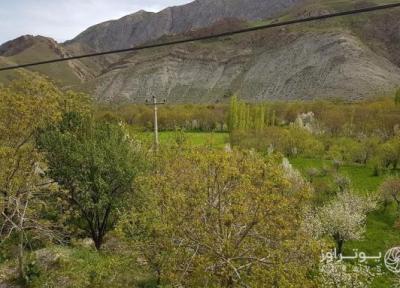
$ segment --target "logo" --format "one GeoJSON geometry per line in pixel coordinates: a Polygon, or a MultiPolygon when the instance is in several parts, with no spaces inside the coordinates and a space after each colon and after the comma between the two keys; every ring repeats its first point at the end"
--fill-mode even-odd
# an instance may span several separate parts
{"type": "Polygon", "coordinates": [[[387,251],[386,255],[385,253],[384,261],[386,268],[390,271],[394,273],[400,273],[400,247],[395,247],[387,251]]]}

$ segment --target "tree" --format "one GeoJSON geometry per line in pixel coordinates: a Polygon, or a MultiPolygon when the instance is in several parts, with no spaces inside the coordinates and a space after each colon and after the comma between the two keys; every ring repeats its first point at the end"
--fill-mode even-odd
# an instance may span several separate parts
{"type": "Polygon", "coordinates": [[[380,166],[386,169],[392,168],[394,170],[398,169],[397,168],[399,162],[400,164],[400,137],[397,136],[390,140],[379,146],[379,148],[377,152],[376,161],[378,161],[379,165],[380,166]]]}
{"type": "Polygon", "coordinates": [[[121,229],[152,266],[157,268],[157,273],[162,283],[188,287],[268,287],[277,286],[288,287],[302,282],[302,287],[309,287],[310,281],[307,276],[315,260],[310,237],[298,228],[304,216],[304,208],[310,198],[310,188],[299,174],[281,164],[274,158],[265,159],[257,153],[233,151],[227,152],[204,149],[188,150],[182,149],[178,151],[171,151],[165,155],[156,173],[145,176],[139,181],[144,201],[134,201],[142,204],[130,211],[124,220],[121,229]]]}
{"type": "Polygon", "coordinates": [[[272,111],[271,122],[271,126],[276,126],[277,122],[276,124],[277,120],[276,122],[277,118],[276,120],[277,117],[276,116],[276,111],[274,110],[272,111]]]}
{"type": "Polygon", "coordinates": [[[94,121],[91,117],[81,115],[75,112],[71,112],[66,114],[58,125],[52,126],[42,131],[38,137],[38,145],[41,151],[45,153],[48,166],[47,175],[67,191],[67,196],[71,207],[79,216],[78,223],[82,223],[81,228],[88,233],[94,242],[96,249],[100,249],[105,235],[114,225],[116,221],[116,209],[122,204],[124,195],[131,190],[131,183],[140,166],[140,160],[138,147],[121,126],[94,121]]]}
{"type": "Polygon", "coordinates": [[[232,131],[238,128],[239,118],[239,108],[237,96],[233,96],[232,98],[231,96],[229,115],[229,122],[228,120],[229,126],[229,131],[232,131]]]}
{"type": "Polygon", "coordinates": [[[265,126],[265,108],[263,104],[259,105],[258,104],[255,108],[255,113],[254,118],[255,116],[254,122],[254,126],[255,130],[259,132],[263,131],[263,130],[265,126]]]}
{"type": "Polygon", "coordinates": [[[334,182],[338,188],[340,193],[350,189],[351,185],[351,180],[349,177],[338,174],[334,175],[334,182]]]}
{"type": "Polygon", "coordinates": [[[314,214],[310,214],[307,219],[309,229],[314,232],[313,234],[321,236],[328,235],[335,241],[338,255],[343,253],[344,243],[349,240],[360,240],[365,230],[365,226],[367,213],[375,208],[375,202],[371,199],[365,199],[354,194],[347,190],[339,193],[336,198],[317,210],[314,214]]]}
{"type": "Polygon", "coordinates": [[[395,97],[395,104],[398,105],[400,104],[400,90],[399,88],[396,92],[395,97]]]}
{"type": "Polygon", "coordinates": [[[40,209],[42,202],[40,195],[44,189],[48,189],[50,184],[42,175],[40,165],[42,157],[34,145],[34,136],[36,129],[43,127],[49,123],[58,120],[61,114],[61,104],[64,94],[50,82],[35,74],[28,74],[22,73],[19,78],[0,90],[0,223],[1,227],[0,238],[2,240],[15,236],[18,244],[18,265],[19,275],[22,280],[26,280],[25,270],[24,251],[28,236],[34,233],[41,238],[49,236],[53,237],[45,222],[40,218],[40,209]]]}
{"type": "Polygon", "coordinates": [[[400,209],[400,179],[397,177],[390,177],[383,182],[379,188],[379,191],[382,198],[385,204],[386,207],[388,203],[393,202],[394,200],[396,204],[399,211],[400,209]]]}
{"type": "Polygon", "coordinates": [[[358,288],[371,287],[374,279],[381,274],[374,269],[366,265],[346,265],[345,263],[336,261],[337,262],[332,262],[320,264],[319,275],[319,283],[318,287],[327,288],[358,288]]]}

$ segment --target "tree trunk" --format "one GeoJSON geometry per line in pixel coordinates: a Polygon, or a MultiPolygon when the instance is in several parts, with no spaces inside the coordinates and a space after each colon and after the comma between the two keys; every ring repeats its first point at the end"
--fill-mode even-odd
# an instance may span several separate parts
{"type": "Polygon", "coordinates": [[[101,250],[101,247],[103,243],[103,237],[101,236],[96,237],[95,239],[93,239],[95,246],[96,250],[99,251],[101,250]]]}
{"type": "Polygon", "coordinates": [[[228,275],[222,279],[221,282],[221,287],[232,288],[236,285],[234,285],[234,281],[232,277],[233,276],[228,276],[228,275]]]}
{"type": "Polygon", "coordinates": [[[343,251],[344,240],[340,239],[338,240],[337,241],[337,251],[338,255],[342,255],[343,251]]]}
{"type": "Polygon", "coordinates": [[[157,286],[158,288],[161,284],[161,269],[157,268],[156,270],[157,276],[157,286]]]}
{"type": "Polygon", "coordinates": [[[24,230],[20,229],[19,234],[18,253],[18,271],[20,279],[24,281],[26,280],[25,268],[24,257],[24,242],[23,231],[24,230]]]}
{"type": "Polygon", "coordinates": [[[396,199],[397,209],[399,213],[400,211],[400,201],[397,201],[396,199]]]}
{"type": "Polygon", "coordinates": [[[400,213],[400,199],[397,198],[396,195],[393,195],[393,199],[394,199],[397,205],[397,209],[400,213]]]}
{"type": "Polygon", "coordinates": [[[337,253],[338,255],[342,255],[343,251],[344,241],[339,233],[337,233],[333,235],[333,237],[337,245],[337,253]]]}

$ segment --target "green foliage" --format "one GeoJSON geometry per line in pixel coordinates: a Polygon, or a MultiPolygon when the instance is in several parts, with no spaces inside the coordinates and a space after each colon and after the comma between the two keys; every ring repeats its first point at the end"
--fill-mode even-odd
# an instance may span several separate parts
{"type": "MultiPolygon", "coordinates": [[[[159,107],[158,122],[160,131],[173,131],[178,128],[186,131],[197,132],[209,132],[214,131],[219,132],[223,132],[227,130],[227,110],[225,105],[218,104],[208,105],[188,105],[163,105],[159,107]]],[[[129,125],[137,128],[142,131],[152,131],[153,127],[154,113],[151,106],[137,105],[112,106],[101,106],[96,108],[96,118],[104,120],[108,122],[115,123],[123,122],[129,125]]]]}
{"type": "Polygon", "coordinates": [[[400,89],[398,89],[395,95],[395,104],[398,105],[400,104],[400,89]]]}
{"type": "Polygon", "coordinates": [[[367,150],[371,148],[366,142],[369,140],[362,141],[358,141],[352,138],[346,137],[342,137],[333,140],[330,144],[329,150],[327,152],[327,159],[338,160],[342,162],[364,164],[366,164],[371,154],[375,154],[374,151],[371,152],[367,150]]]}
{"type": "MultiPolygon", "coordinates": [[[[400,235],[397,228],[395,228],[396,222],[399,216],[396,204],[389,203],[386,208],[382,207],[368,214],[366,229],[363,240],[353,241],[348,241],[344,250],[345,255],[353,253],[353,248],[366,253],[369,255],[377,255],[379,252],[384,253],[389,249],[397,246],[400,240],[400,235]]],[[[372,168],[366,166],[362,166],[354,164],[346,164],[341,169],[341,173],[347,175],[351,180],[351,186],[357,194],[364,194],[366,193],[376,195],[375,193],[388,176],[387,174],[383,174],[377,177],[372,176],[372,168]]],[[[321,169],[325,166],[331,166],[331,161],[316,159],[295,158],[291,160],[294,166],[304,173],[312,167],[321,169]]],[[[322,205],[330,201],[335,193],[329,192],[327,193],[316,184],[321,183],[325,185],[332,181],[330,174],[326,176],[319,176],[313,183],[316,192],[316,196],[321,200],[316,205],[322,205]]],[[[390,287],[393,275],[387,271],[384,275],[377,277],[371,287],[390,287]]]]}
{"type": "Polygon", "coordinates": [[[304,232],[298,231],[310,193],[308,185],[292,171],[279,164],[279,158],[265,158],[254,152],[226,152],[207,149],[181,149],[162,154],[156,173],[139,179],[141,189],[140,200],[135,199],[133,207],[122,221],[120,229],[136,249],[142,254],[158,276],[160,283],[193,287],[235,287],[241,285],[248,285],[253,287],[278,285],[285,287],[294,286],[301,282],[303,288],[312,285],[308,275],[314,264],[313,242],[304,232]],[[290,276],[282,271],[290,269],[290,276]]]}
{"type": "MultiPolygon", "coordinates": [[[[400,109],[389,99],[357,103],[306,102],[247,104],[232,96],[230,105],[187,105],[167,106],[160,108],[160,125],[165,132],[161,133],[161,153],[152,159],[128,131],[145,130],[152,127],[152,112],[150,107],[131,105],[116,107],[98,107],[94,121],[90,101],[81,94],[60,91],[51,83],[36,75],[28,75],[0,90],[0,205],[3,215],[13,215],[11,225],[2,225],[8,221],[4,216],[0,219],[2,230],[0,275],[4,275],[2,268],[18,265],[32,287],[100,287],[152,287],[179,284],[189,287],[230,287],[244,283],[252,287],[264,286],[305,287],[313,285],[316,244],[301,228],[306,205],[325,207],[329,225],[342,213],[330,214],[332,210],[339,211],[344,205],[331,207],[339,192],[353,188],[352,196],[376,191],[388,175],[396,175],[400,158],[400,109]],[[100,253],[90,248],[57,247],[53,250],[62,254],[51,266],[24,256],[28,247],[33,250],[50,246],[43,236],[53,239],[52,233],[66,235],[75,243],[75,238],[86,236],[92,237],[97,248],[103,247],[100,253]],[[281,159],[272,155],[265,158],[252,149],[265,153],[274,151],[290,157],[292,163],[309,177],[310,185],[299,177],[296,172],[280,164],[281,159]],[[245,150],[221,151],[227,141],[225,133],[186,133],[182,131],[227,131],[225,121],[229,126],[231,143],[245,150]],[[308,129],[298,116],[312,111],[320,129],[308,129]],[[116,242],[119,247],[111,251],[106,247],[116,242]],[[48,184],[49,178],[56,180],[59,186],[48,184]],[[141,174],[143,169],[150,166],[154,169],[141,174]],[[26,206],[23,219],[19,209],[26,206]],[[315,191],[314,198],[310,199],[312,185],[315,191]],[[15,229],[7,238],[9,226],[15,229]]],[[[386,201],[386,207],[368,214],[365,241],[353,240],[361,234],[356,231],[346,238],[345,253],[354,247],[373,255],[397,245],[400,240],[397,228],[399,214],[392,200],[397,201],[398,185],[392,178],[384,182],[379,190],[386,201]]],[[[375,284],[388,288],[390,276],[385,275],[375,284]]],[[[151,135],[145,132],[137,135],[145,142],[151,135]]],[[[360,226],[366,218],[358,217],[360,226]]]]}
{"type": "Polygon", "coordinates": [[[115,288],[132,287],[156,287],[151,275],[136,262],[136,255],[126,251],[105,251],[101,253],[85,248],[59,246],[46,248],[47,253],[54,258],[54,262],[49,263],[48,267],[44,267],[40,260],[36,260],[36,267],[41,266],[40,274],[30,282],[30,287],[36,288],[47,287],[83,288],[88,287],[98,288],[107,287],[115,288]]]}
{"type": "Polygon", "coordinates": [[[380,196],[384,203],[384,207],[386,208],[391,202],[395,202],[397,206],[397,207],[400,211],[400,179],[397,177],[389,177],[383,182],[379,188],[380,196]]]}
{"type": "MultiPolygon", "coordinates": [[[[184,142],[187,146],[200,147],[208,146],[210,147],[222,149],[229,141],[229,134],[227,133],[192,132],[184,132],[181,130],[177,131],[165,131],[159,133],[160,143],[161,146],[167,146],[165,147],[174,146],[178,142],[184,142]]],[[[148,144],[149,148],[152,145],[154,138],[153,132],[144,132],[142,133],[136,133],[137,138],[143,143],[148,144]]]]}
{"type": "Polygon", "coordinates": [[[238,101],[237,96],[233,96],[231,99],[230,103],[229,120],[228,122],[229,126],[229,130],[232,131],[235,129],[237,129],[239,126],[239,115],[238,109],[239,109],[238,105],[238,101]]]}
{"type": "MultiPolygon", "coordinates": [[[[233,132],[238,129],[241,130],[246,130],[253,129],[257,131],[262,131],[266,125],[266,107],[264,104],[256,105],[250,105],[238,100],[237,96],[232,96],[229,109],[229,118],[228,123],[229,131],[233,132]]],[[[270,121],[273,123],[276,121],[272,120],[270,121]]]]}
{"type": "Polygon", "coordinates": [[[72,112],[64,115],[63,119],[57,126],[51,126],[40,133],[37,140],[40,150],[44,152],[48,165],[48,176],[56,181],[61,187],[67,191],[66,196],[70,202],[71,208],[78,213],[82,227],[92,238],[98,250],[101,246],[105,235],[113,226],[116,220],[115,210],[121,206],[124,197],[131,189],[131,182],[140,169],[141,163],[137,143],[129,137],[122,127],[116,125],[99,122],[95,122],[89,117],[72,112]]]}
{"type": "Polygon", "coordinates": [[[374,157],[371,159],[370,163],[374,170],[374,175],[380,175],[384,171],[390,169],[394,171],[397,170],[398,164],[400,160],[400,137],[397,136],[382,144],[377,147],[374,157]]]}
{"type": "MultiPolygon", "coordinates": [[[[400,122],[400,108],[394,104],[393,99],[384,98],[373,101],[367,101],[356,103],[331,102],[325,101],[295,102],[273,102],[254,104],[247,104],[242,101],[238,100],[237,96],[232,96],[229,104],[201,105],[166,105],[159,108],[159,127],[161,131],[173,131],[178,128],[188,131],[231,131],[239,128],[249,130],[260,130],[268,126],[285,126],[296,121],[297,116],[303,113],[313,112],[321,127],[327,134],[336,137],[374,136],[384,140],[394,136],[396,132],[395,126],[400,122]]],[[[123,122],[143,130],[151,130],[153,126],[153,112],[151,107],[142,105],[132,105],[110,106],[104,105],[96,108],[96,117],[114,123],[123,122]]]]}
{"type": "Polygon", "coordinates": [[[61,102],[65,95],[52,83],[34,73],[26,74],[22,73],[19,78],[0,90],[0,190],[1,194],[0,201],[0,240],[4,243],[10,237],[18,248],[18,264],[19,278],[24,279],[29,278],[28,272],[29,268],[25,263],[24,250],[30,239],[52,238],[52,234],[48,233],[50,224],[40,217],[41,208],[44,200],[36,195],[46,194],[51,189],[51,185],[45,185],[46,181],[41,174],[41,165],[42,157],[34,145],[34,135],[36,130],[45,126],[49,123],[56,121],[61,117],[61,102]]]}
{"type": "Polygon", "coordinates": [[[305,130],[294,128],[286,128],[269,126],[260,131],[254,131],[256,130],[249,131],[237,130],[230,133],[230,138],[232,146],[238,146],[249,149],[255,148],[257,150],[265,152],[273,150],[289,157],[301,155],[305,157],[315,157],[323,155],[324,151],[324,144],[315,136],[305,130]]]}
{"type": "Polygon", "coordinates": [[[30,284],[31,283],[40,276],[40,270],[36,262],[35,261],[31,261],[27,263],[26,268],[26,275],[24,281],[26,284],[30,284]]]}

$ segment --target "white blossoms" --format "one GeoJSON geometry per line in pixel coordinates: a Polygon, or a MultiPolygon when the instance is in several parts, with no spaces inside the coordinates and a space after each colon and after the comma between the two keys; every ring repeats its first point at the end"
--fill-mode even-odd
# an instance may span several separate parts
{"type": "Polygon", "coordinates": [[[368,212],[373,210],[377,203],[371,199],[358,196],[347,190],[337,194],[335,199],[315,211],[309,213],[306,218],[305,224],[311,233],[317,237],[320,237],[326,235],[332,236],[337,235],[344,241],[360,239],[365,231],[365,225],[368,212]]]}
{"type": "Polygon", "coordinates": [[[347,265],[343,263],[339,262],[330,262],[328,263],[324,263],[320,265],[319,273],[319,287],[327,288],[330,287],[334,288],[338,287],[347,288],[361,288],[370,287],[371,284],[376,276],[377,276],[381,273],[375,271],[367,265],[347,265]]]}

